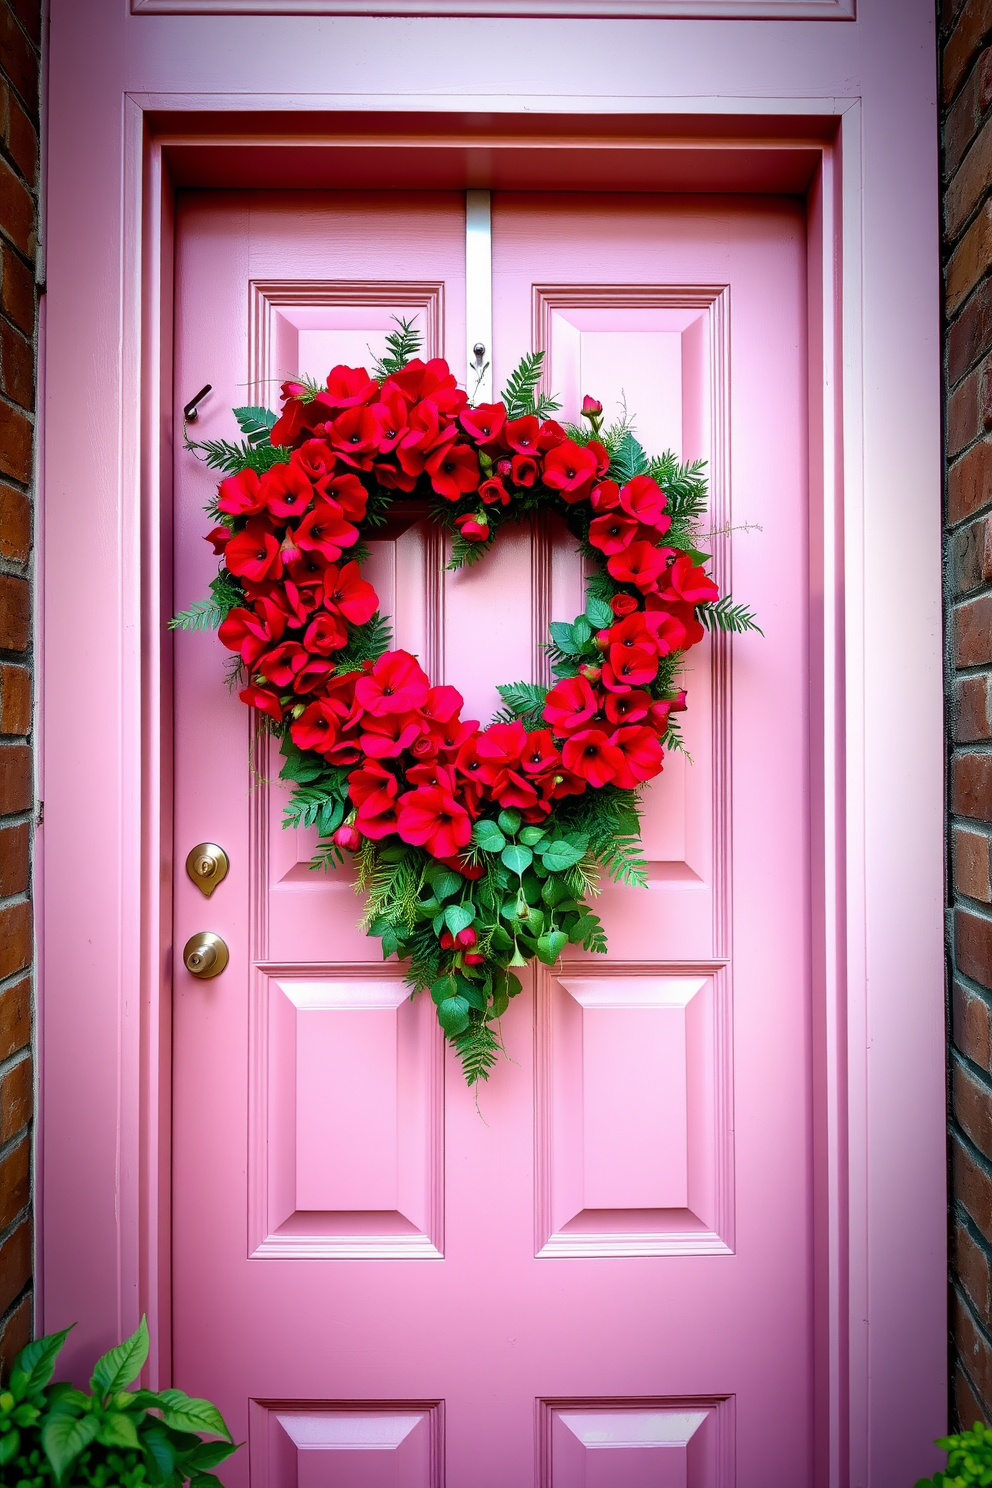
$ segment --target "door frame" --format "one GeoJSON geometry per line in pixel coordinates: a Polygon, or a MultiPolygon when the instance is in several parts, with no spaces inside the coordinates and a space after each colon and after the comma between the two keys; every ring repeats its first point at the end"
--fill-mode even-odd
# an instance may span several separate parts
{"type": "MultiPolygon", "coordinates": [[[[819,1478],[835,1488],[879,1479],[878,1422],[917,1419],[941,1429],[945,1395],[945,1167],[943,1135],[940,764],[932,746],[940,720],[940,643],[925,651],[918,707],[924,717],[922,761],[898,766],[906,791],[923,781],[922,841],[933,845],[934,874],[899,861],[889,803],[867,793],[885,713],[868,689],[886,616],[886,594],[868,584],[866,551],[878,550],[865,502],[864,335],[878,336],[879,310],[863,302],[861,105],[858,100],[727,99],[687,116],[684,101],[610,99],[541,102],[536,114],[507,98],[476,116],[463,101],[364,99],[360,114],[283,96],[260,100],[249,114],[235,95],[127,94],[123,101],[123,221],[120,383],[134,394],[115,402],[106,486],[123,560],[118,605],[99,619],[117,686],[116,778],[106,779],[105,731],[53,728],[53,719],[87,703],[47,641],[45,796],[64,801],[89,777],[114,796],[99,840],[82,847],[64,827],[45,848],[45,982],[41,1040],[44,1122],[39,1156],[40,1326],[52,1329],[76,1318],[79,1357],[147,1315],[155,1343],[149,1382],[169,1383],[169,1096],[171,795],[170,648],[163,623],[170,610],[173,198],[182,185],[391,184],[493,187],[623,180],[663,190],[705,179],[712,187],[799,191],[808,179],[811,737],[815,1122],[815,1316],[819,1478]],[[114,995],[108,1002],[85,955],[70,986],[64,974],[66,942],[89,943],[96,930],[78,903],[79,874],[92,873],[94,852],[117,867],[98,928],[114,958],[114,995]],[[894,1046],[877,1057],[872,1038],[898,1002],[892,982],[912,967],[906,1024],[894,1046]],[[101,1109],[85,1151],[75,1142],[82,1085],[101,1109]],[[891,1170],[894,1133],[915,1164],[911,1186],[891,1170]],[[91,996],[108,1020],[84,1031],[77,1005],[91,996]],[[96,1217],[93,1233],[80,1238],[80,1203],[96,1217]],[[89,1067],[84,1080],[77,1066],[81,1035],[89,1067]],[[893,873],[902,905],[893,923],[893,873]]],[[[939,443],[932,442],[932,508],[910,516],[900,542],[901,559],[923,575],[920,635],[939,600],[939,443]]],[[[45,606],[53,634],[64,621],[66,597],[81,594],[77,555],[57,524],[69,494],[48,480],[45,606]]],[[[50,401],[46,456],[49,472],[78,457],[80,428],[50,401]]],[[[918,382],[899,420],[939,426],[935,351],[930,408],[918,382]]],[[[49,313],[71,323],[74,292],[65,286],[49,313]]],[[[72,196],[56,168],[49,189],[72,196]]]]}

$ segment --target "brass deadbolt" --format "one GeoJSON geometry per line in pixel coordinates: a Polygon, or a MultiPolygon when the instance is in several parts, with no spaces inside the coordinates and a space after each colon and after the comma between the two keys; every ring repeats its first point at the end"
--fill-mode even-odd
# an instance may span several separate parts
{"type": "Polygon", "coordinates": [[[220,974],[228,964],[229,956],[228,947],[223,939],[212,932],[199,932],[190,937],[183,949],[183,960],[188,972],[201,979],[210,979],[220,974]]]}
{"type": "Polygon", "coordinates": [[[229,862],[226,852],[217,844],[206,842],[197,845],[189,852],[185,864],[187,875],[206,897],[210,897],[216,887],[227,875],[229,868],[229,862]]]}

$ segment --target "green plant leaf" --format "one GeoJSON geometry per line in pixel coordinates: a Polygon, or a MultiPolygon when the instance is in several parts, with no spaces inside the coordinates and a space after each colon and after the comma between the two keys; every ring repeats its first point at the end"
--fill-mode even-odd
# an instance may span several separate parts
{"type": "Polygon", "coordinates": [[[215,1475],[208,1473],[199,1474],[199,1473],[190,1478],[190,1488],[223,1488],[223,1486],[215,1475]]]}
{"type": "Polygon", "coordinates": [[[534,854],[531,848],[522,844],[511,844],[504,848],[501,854],[501,860],[506,867],[517,874],[522,874],[532,863],[534,854]]]}
{"type": "Polygon", "coordinates": [[[155,1417],[149,1417],[147,1426],[143,1423],[140,1434],[140,1444],[146,1455],[151,1457],[161,1482],[168,1482],[175,1468],[177,1454],[166,1429],[155,1417]]]}
{"type": "Polygon", "coordinates": [[[253,446],[270,443],[270,431],[277,421],[277,414],[261,406],[243,406],[232,410],[241,431],[247,438],[249,443],[253,446]]]}
{"type": "Polygon", "coordinates": [[[146,1321],[143,1317],[136,1332],[128,1339],[110,1351],[96,1362],[90,1384],[94,1394],[107,1395],[124,1388],[137,1378],[147,1358],[149,1346],[149,1337],[146,1321]]]}
{"type": "Polygon", "coordinates": [[[159,1397],[165,1425],[174,1430],[190,1432],[207,1432],[231,1439],[231,1434],[219,1410],[210,1402],[204,1399],[187,1396],[182,1390],[169,1389],[161,1392],[159,1397]]]}
{"type": "Polygon", "coordinates": [[[475,911],[471,906],[456,904],[446,906],[444,913],[444,920],[448,928],[454,936],[472,924],[475,918],[475,911]]]}
{"type": "Polygon", "coordinates": [[[545,849],[538,849],[544,866],[550,873],[558,873],[580,861],[585,854],[586,847],[579,848],[562,838],[551,842],[545,849]]]}
{"type": "Polygon", "coordinates": [[[447,999],[438,1005],[437,1015],[442,1028],[448,1036],[454,1038],[468,1027],[470,1020],[468,1000],[459,995],[447,999]]]}
{"type": "Polygon", "coordinates": [[[585,613],[593,629],[598,630],[611,627],[615,622],[616,618],[609,604],[605,601],[590,595],[587,599],[585,613]]]}
{"type": "Polygon", "coordinates": [[[239,1448],[235,1443],[226,1441],[203,1442],[189,1455],[189,1465],[201,1469],[208,1469],[218,1465],[232,1455],[239,1448]]]}
{"type": "Polygon", "coordinates": [[[578,654],[581,648],[573,638],[571,625],[565,622],[557,622],[553,621],[548,628],[558,649],[566,655],[573,656],[578,654]]]}
{"type": "Polygon", "coordinates": [[[538,956],[545,964],[553,965],[568,942],[568,936],[560,930],[555,930],[542,935],[538,941],[538,956]]]}
{"type": "Polygon", "coordinates": [[[20,1445],[20,1434],[16,1428],[0,1436],[0,1466],[4,1466],[13,1460],[18,1453],[20,1445]]]}
{"type": "Polygon", "coordinates": [[[42,1445],[57,1480],[61,1481],[66,1471],[83,1450],[95,1440],[101,1424],[96,1415],[90,1414],[80,1417],[67,1414],[50,1414],[42,1428],[42,1445]]]}
{"type": "Polygon", "coordinates": [[[59,1354],[72,1327],[30,1342],[19,1353],[15,1361],[10,1380],[10,1388],[16,1399],[22,1399],[27,1395],[40,1391],[50,1381],[59,1354]]]}
{"type": "Polygon", "coordinates": [[[544,839],[547,835],[545,829],[534,825],[529,825],[522,828],[519,835],[520,842],[527,846],[534,847],[544,839]]]}
{"type": "Polygon", "coordinates": [[[511,809],[504,809],[499,814],[497,820],[499,828],[509,837],[514,837],[521,827],[522,819],[519,813],[511,809]]]}
{"type": "Polygon", "coordinates": [[[449,898],[460,889],[464,882],[462,876],[449,869],[443,867],[428,874],[427,878],[433,890],[435,898],[439,901],[449,898]]]}
{"type": "Polygon", "coordinates": [[[115,1411],[107,1414],[101,1421],[97,1439],[103,1446],[124,1448],[136,1450],[141,1448],[133,1419],[123,1412],[115,1411]]]}
{"type": "Polygon", "coordinates": [[[496,823],[489,820],[483,819],[476,822],[473,828],[472,837],[477,846],[483,851],[490,853],[500,853],[506,844],[506,838],[496,823]]]}

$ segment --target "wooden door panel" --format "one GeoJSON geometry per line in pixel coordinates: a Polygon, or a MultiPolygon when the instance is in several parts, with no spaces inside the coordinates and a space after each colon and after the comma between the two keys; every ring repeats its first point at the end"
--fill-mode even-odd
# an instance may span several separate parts
{"type": "MultiPolygon", "coordinates": [[[[708,459],[720,580],[758,608],[766,635],[734,644],[705,644],[691,654],[685,757],[671,756],[645,804],[648,889],[606,886],[599,902],[611,945],[607,958],[572,952],[557,968],[530,970],[502,1025],[508,1056],[476,1099],[442,1046],[428,999],[407,999],[400,968],[360,931],[351,871],[311,873],[312,833],[283,830],[277,754],[255,752],[244,709],[222,689],[223,659],[211,635],[177,637],[177,862],[197,840],[218,840],[231,854],[231,874],[207,905],[185,879],[177,883],[175,940],[215,927],[232,946],[229,970],[207,985],[177,971],[175,1005],[175,1344],[177,1369],[219,1400],[250,1450],[230,1465],[233,1488],[325,1483],[501,1488],[650,1483],[720,1488],[810,1483],[811,1091],[806,798],[806,642],[802,214],[790,201],[553,196],[494,197],[494,358],[497,387],[524,348],[542,344],[571,418],[584,391],[635,410],[646,444],[708,459]]],[[[464,200],[456,194],[190,195],[180,215],[177,403],[211,380],[200,438],[230,434],[226,406],[270,396],[283,376],[381,345],[391,310],[420,314],[435,347],[464,372],[464,200]]],[[[466,715],[486,721],[498,704],[497,682],[546,676],[546,624],[583,608],[583,567],[562,524],[544,519],[506,533],[478,567],[448,574],[437,530],[413,507],[398,509],[373,544],[368,568],[402,645],[466,697],[466,715]]],[[[181,449],[177,455],[177,607],[204,591],[214,564],[201,540],[211,474],[181,449]]]]}

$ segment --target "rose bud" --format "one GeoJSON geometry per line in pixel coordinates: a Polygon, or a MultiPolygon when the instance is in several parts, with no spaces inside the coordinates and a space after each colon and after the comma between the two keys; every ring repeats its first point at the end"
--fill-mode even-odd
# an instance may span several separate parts
{"type": "Polygon", "coordinates": [[[332,841],[339,847],[355,851],[360,847],[362,840],[362,834],[355,826],[346,824],[338,828],[332,835],[332,841]]]}
{"type": "Polygon", "coordinates": [[[473,514],[466,514],[455,518],[455,524],[463,538],[468,541],[479,542],[488,540],[490,534],[488,522],[485,512],[480,512],[473,514]]]}
{"type": "Polygon", "coordinates": [[[592,419],[604,413],[602,403],[586,394],[583,399],[581,411],[582,416],[592,419]]]}
{"type": "Polygon", "coordinates": [[[671,703],[671,711],[684,711],[687,709],[686,694],[686,690],[682,689],[677,692],[675,699],[671,703]]]}
{"type": "Polygon", "coordinates": [[[508,504],[510,496],[500,480],[491,477],[480,484],[478,495],[486,505],[498,502],[502,505],[508,504]]]}
{"type": "Polygon", "coordinates": [[[224,551],[227,544],[234,535],[232,531],[224,526],[218,526],[205,536],[203,540],[211,544],[215,555],[220,556],[224,551]]]}
{"type": "Polygon", "coordinates": [[[602,675],[602,667],[589,664],[583,664],[579,669],[580,675],[591,683],[598,682],[602,675]]]}
{"type": "Polygon", "coordinates": [[[614,596],[610,602],[610,606],[615,616],[623,618],[633,613],[638,607],[637,601],[633,596],[626,594],[619,594],[614,596]]]}
{"type": "Polygon", "coordinates": [[[496,466],[496,471],[498,475],[505,477],[511,474],[512,467],[511,460],[507,458],[499,461],[496,466]]]}
{"type": "Polygon", "coordinates": [[[445,930],[440,937],[440,944],[443,949],[451,949],[454,945],[454,937],[450,931],[445,930]]]}
{"type": "Polygon", "coordinates": [[[468,927],[457,933],[456,942],[459,947],[467,948],[473,946],[476,942],[477,937],[474,928],[468,927]]]}
{"type": "Polygon", "coordinates": [[[605,652],[611,643],[610,634],[609,629],[604,629],[597,632],[595,638],[595,642],[600,652],[605,652]]]}
{"type": "Polygon", "coordinates": [[[485,958],[482,954],[469,952],[463,956],[463,962],[467,965],[479,965],[484,963],[485,958]]]}

